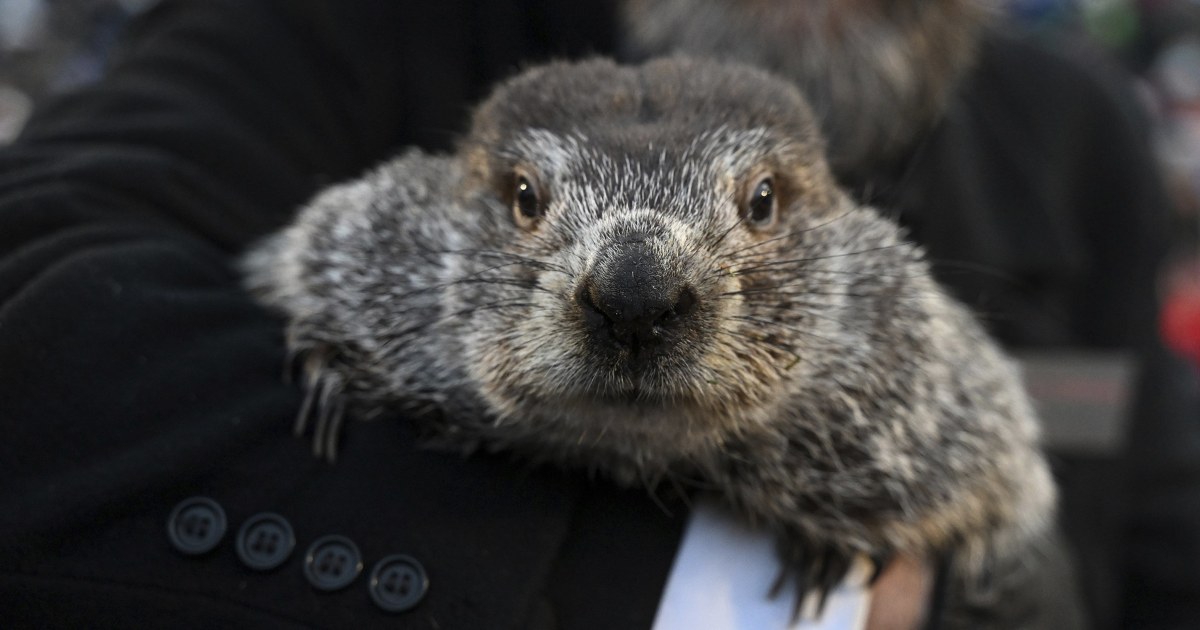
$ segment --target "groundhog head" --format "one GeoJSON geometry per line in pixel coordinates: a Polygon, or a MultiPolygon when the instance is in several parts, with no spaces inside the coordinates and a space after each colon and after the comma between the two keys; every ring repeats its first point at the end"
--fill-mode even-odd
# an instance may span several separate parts
{"type": "Polygon", "coordinates": [[[817,127],[801,95],[788,85],[750,67],[673,59],[628,68],[604,61],[543,66],[503,84],[479,109],[458,154],[463,175],[457,203],[482,217],[471,240],[508,256],[479,261],[501,265],[481,275],[497,282],[469,282],[448,288],[459,310],[495,305],[472,313],[460,336],[468,378],[503,424],[524,426],[542,438],[614,448],[640,462],[676,458],[720,445],[728,435],[770,420],[796,391],[790,384],[829,362],[817,356],[846,352],[829,344],[857,343],[843,333],[863,317],[842,317],[847,297],[834,287],[850,286],[855,277],[820,272],[847,267],[841,258],[892,243],[890,226],[872,224],[836,189],[826,164],[817,127]]]}

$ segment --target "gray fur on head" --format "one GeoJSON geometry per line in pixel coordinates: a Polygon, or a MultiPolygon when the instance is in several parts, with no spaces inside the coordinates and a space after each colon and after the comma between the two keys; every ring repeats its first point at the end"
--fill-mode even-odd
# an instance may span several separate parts
{"type": "Polygon", "coordinates": [[[745,62],[776,72],[796,83],[810,102],[831,145],[830,159],[837,173],[859,173],[910,149],[918,135],[934,124],[964,70],[972,64],[978,37],[991,12],[983,0],[624,0],[621,4],[626,48],[636,57],[679,53],[745,62]]]}
{"type": "Polygon", "coordinates": [[[302,417],[313,415],[324,427],[317,437],[335,435],[342,404],[354,416],[389,408],[441,411],[431,423],[445,441],[515,450],[532,458],[602,471],[623,483],[653,483],[666,477],[703,481],[749,519],[777,530],[784,540],[852,554],[939,553],[953,549],[977,559],[1010,551],[1045,528],[1055,493],[1040,452],[1035,422],[1014,368],[967,312],[938,289],[919,250],[904,241],[900,229],[873,209],[856,205],[834,185],[809,107],[787,83],[745,66],[675,59],[626,68],[601,60],[533,68],[503,85],[477,111],[469,134],[453,156],[433,156],[413,151],[318,196],[290,227],[251,254],[250,285],[268,303],[287,315],[289,346],[304,357],[309,394],[302,417]],[[638,336],[640,347],[615,333],[621,308],[639,308],[661,289],[629,285],[621,274],[646,274],[648,284],[661,283],[667,306],[638,336]],[[747,215],[747,205],[773,200],[773,212],[747,215]]]}

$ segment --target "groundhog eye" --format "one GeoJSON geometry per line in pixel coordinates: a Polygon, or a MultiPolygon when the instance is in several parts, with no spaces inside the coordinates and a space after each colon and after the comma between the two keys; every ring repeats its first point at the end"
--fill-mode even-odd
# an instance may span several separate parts
{"type": "Polygon", "coordinates": [[[770,222],[775,212],[775,197],[773,183],[771,178],[765,178],[756,185],[747,199],[744,211],[744,216],[747,221],[756,225],[764,225],[770,222]]]}
{"type": "Polygon", "coordinates": [[[514,210],[520,214],[522,218],[529,219],[537,218],[541,213],[541,204],[535,186],[525,176],[520,176],[516,178],[514,194],[514,210]]]}

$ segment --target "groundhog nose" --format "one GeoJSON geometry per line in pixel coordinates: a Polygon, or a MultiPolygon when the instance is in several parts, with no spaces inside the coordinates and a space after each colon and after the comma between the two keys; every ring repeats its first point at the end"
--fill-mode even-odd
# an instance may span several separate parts
{"type": "Polygon", "coordinates": [[[590,332],[606,338],[636,355],[661,343],[668,332],[676,327],[697,308],[697,300],[694,291],[683,282],[669,274],[642,247],[632,247],[618,252],[596,268],[580,285],[576,297],[590,332]]]}

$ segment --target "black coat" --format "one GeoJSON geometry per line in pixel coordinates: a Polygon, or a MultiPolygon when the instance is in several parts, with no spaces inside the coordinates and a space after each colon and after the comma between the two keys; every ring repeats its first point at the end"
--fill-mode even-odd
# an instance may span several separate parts
{"type": "MultiPolygon", "coordinates": [[[[199,0],[162,3],[130,33],[110,74],[102,83],[43,107],[16,143],[0,152],[0,466],[0,619],[19,625],[222,627],[390,625],[437,628],[632,628],[649,626],[684,522],[683,505],[658,506],[643,490],[626,490],[554,470],[532,470],[503,456],[455,457],[421,449],[403,422],[382,420],[351,427],[335,467],[312,459],[308,445],[290,435],[301,392],[282,381],[282,323],[256,306],[241,289],[233,261],[252,241],[280,227],[318,187],[356,175],[406,144],[446,149],[490,84],[532,60],[611,51],[615,26],[609,3],[437,1],[199,0]],[[405,553],[421,562],[430,581],[426,597],[410,612],[385,614],[372,602],[368,574],[380,558],[405,553]],[[269,573],[245,568],[235,552],[239,527],[262,510],[286,517],[297,541],[289,560],[269,573]],[[208,496],[223,508],[227,532],[210,552],[190,557],[175,550],[166,533],[173,507],[192,496],[208,496]],[[342,591],[318,592],[305,580],[305,549],[324,534],[341,534],[357,544],[365,573],[342,591]]],[[[1004,339],[1029,344],[1124,344],[1154,316],[1149,286],[1164,210],[1143,140],[1102,82],[1051,54],[1011,42],[997,42],[941,129],[914,158],[871,188],[878,199],[895,206],[935,258],[976,262],[1022,279],[1016,286],[977,275],[946,274],[963,299],[987,311],[1004,339]]],[[[1196,504],[1196,426],[1169,425],[1171,454],[1144,473],[1179,472],[1185,481],[1176,494],[1196,504]]],[[[1136,564],[1138,580],[1152,580],[1169,564],[1179,602],[1195,601],[1200,553],[1193,544],[1165,563],[1136,564]]],[[[1175,500],[1146,493],[1144,514],[1177,525],[1175,500]]],[[[1134,549],[1161,554],[1153,532],[1138,530],[1134,549]]]]}

